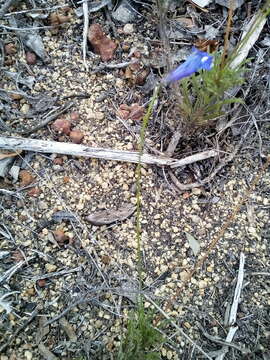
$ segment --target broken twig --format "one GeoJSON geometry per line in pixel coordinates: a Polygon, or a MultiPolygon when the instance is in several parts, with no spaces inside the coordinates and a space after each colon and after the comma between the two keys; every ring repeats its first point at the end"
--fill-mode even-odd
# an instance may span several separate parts
{"type": "Polygon", "coordinates": [[[88,66],[86,61],[87,43],[87,37],[89,25],[88,5],[88,2],[85,0],[82,5],[84,18],[83,35],[82,49],[83,55],[83,62],[86,70],[88,70],[88,66]]]}

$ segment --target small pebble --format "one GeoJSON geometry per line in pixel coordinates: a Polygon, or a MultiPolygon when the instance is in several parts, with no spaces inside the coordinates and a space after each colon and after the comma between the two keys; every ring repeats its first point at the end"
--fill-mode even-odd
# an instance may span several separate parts
{"type": "Polygon", "coordinates": [[[20,109],[21,112],[25,114],[28,113],[29,109],[30,111],[30,105],[25,103],[25,105],[24,103],[20,109]]]}
{"type": "Polygon", "coordinates": [[[54,272],[57,268],[57,266],[53,264],[47,263],[46,265],[45,263],[45,268],[47,272],[54,272]]]}
{"type": "Polygon", "coordinates": [[[132,34],[134,31],[134,25],[132,24],[128,24],[130,23],[126,24],[123,28],[123,33],[127,35],[132,34]]]}

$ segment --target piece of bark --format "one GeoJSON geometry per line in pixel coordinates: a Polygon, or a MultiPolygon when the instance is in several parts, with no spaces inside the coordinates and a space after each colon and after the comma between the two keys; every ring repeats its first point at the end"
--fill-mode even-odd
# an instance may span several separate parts
{"type": "Polygon", "coordinates": [[[236,48],[236,55],[230,63],[230,67],[233,69],[237,68],[247,57],[249,52],[254,45],[258,39],[262,31],[267,20],[267,17],[261,8],[251,19],[246,27],[236,48]]]}
{"type": "Polygon", "coordinates": [[[89,214],[86,218],[87,221],[94,225],[107,225],[113,223],[117,221],[123,221],[134,213],[136,208],[135,206],[128,204],[127,204],[116,210],[113,210],[113,209],[95,212],[90,215],[89,214]]]}

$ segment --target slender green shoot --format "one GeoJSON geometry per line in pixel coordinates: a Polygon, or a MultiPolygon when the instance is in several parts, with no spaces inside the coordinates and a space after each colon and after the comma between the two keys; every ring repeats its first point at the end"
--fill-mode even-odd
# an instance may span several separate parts
{"type": "Polygon", "coordinates": [[[163,340],[159,332],[152,326],[153,318],[153,314],[145,313],[144,302],[141,291],[142,291],[143,273],[142,263],[141,220],[141,199],[142,195],[141,190],[141,169],[142,165],[140,160],[143,153],[146,132],[150,118],[152,114],[154,106],[159,94],[160,86],[157,86],[150,102],[146,113],[143,119],[138,147],[139,153],[139,161],[136,168],[136,198],[137,202],[136,207],[136,230],[137,252],[137,267],[139,283],[137,302],[137,310],[128,321],[127,332],[121,342],[120,348],[118,353],[117,360],[156,360],[160,359],[159,352],[152,350],[159,345],[162,344],[163,340]]]}

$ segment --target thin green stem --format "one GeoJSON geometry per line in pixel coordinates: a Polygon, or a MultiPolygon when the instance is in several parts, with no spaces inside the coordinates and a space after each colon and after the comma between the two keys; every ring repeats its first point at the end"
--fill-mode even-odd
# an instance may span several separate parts
{"type": "Polygon", "coordinates": [[[141,158],[143,154],[145,139],[146,130],[148,126],[149,120],[152,114],[155,102],[158,97],[159,92],[160,88],[159,84],[155,89],[152,98],[150,102],[146,113],[143,118],[142,125],[140,133],[140,138],[138,146],[139,148],[139,161],[136,168],[136,231],[137,253],[137,267],[139,282],[139,290],[138,301],[139,305],[141,304],[142,274],[142,255],[141,232],[141,200],[142,196],[141,189],[141,170],[142,166],[141,162],[141,158]]]}

